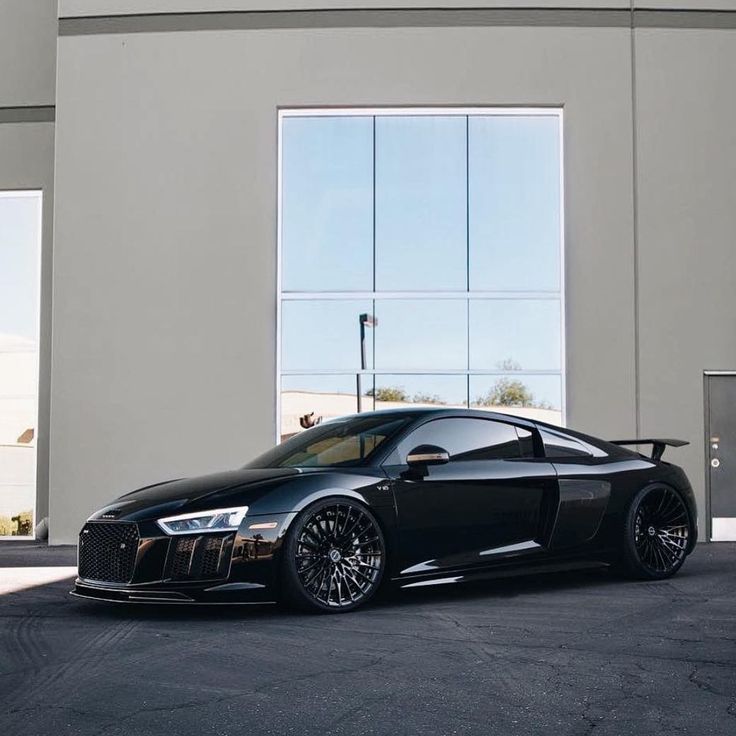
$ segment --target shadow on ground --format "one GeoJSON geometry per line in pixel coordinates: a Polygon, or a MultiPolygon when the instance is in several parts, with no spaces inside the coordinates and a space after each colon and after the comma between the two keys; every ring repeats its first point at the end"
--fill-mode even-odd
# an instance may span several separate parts
{"type": "MultiPolygon", "coordinates": [[[[624,733],[733,735],[736,724],[736,545],[700,545],[675,579],[654,583],[622,581],[603,569],[503,579],[487,583],[387,592],[368,608],[344,615],[305,615],[271,606],[180,606],[114,605],[75,600],[67,595],[69,580],[0,596],[0,700],[4,709],[2,734],[228,734],[256,729],[261,734],[518,734],[619,734],[624,733]]],[[[38,552],[38,564],[68,564],[74,550],[38,552]]],[[[0,547],[0,576],[7,559],[29,556],[0,547]]]]}

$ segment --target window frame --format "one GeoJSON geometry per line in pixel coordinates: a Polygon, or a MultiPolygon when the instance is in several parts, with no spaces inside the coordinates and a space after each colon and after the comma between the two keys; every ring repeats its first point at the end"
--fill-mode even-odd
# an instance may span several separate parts
{"type": "MultiPolygon", "coordinates": [[[[560,328],[560,364],[558,370],[524,370],[511,373],[520,377],[553,375],[560,377],[560,423],[563,428],[567,421],[566,311],[565,248],[565,176],[564,109],[561,105],[539,106],[447,106],[289,107],[277,107],[277,211],[275,380],[276,396],[274,417],[275,437],[277,444],[281,436],[282,380],[283,375],[326,375],[351,373],[342,369],[311,371],[297,370],[284,372],[282,368],[282,302],[289,300],[332,299],[371,299],[375,301],[393,299],[465,299],[469,305],[472,299],[553,299],[559,302],[560,328]],[[283,123],[285,119],[303,117],[363,117],[368,116],[457,116],[461,117],[484,116],[532,117],[537,116],[557,117],[559,124],[559,292],[530,292],[470,291],[469,284],[465,290],[435,292],[413,291],[376,291],[375,283],[372,291],[345,291],[284,292],[282,288],[283,174],[283,123]]],[[[468,409],[473,410],[470,394],[470,376],[480,376],[500,378],[510,375],[508,370],[471,369],[469,365],[462,369],[426,369],[402,370],[376,369],[375,365],[361,372],[363,377],[372,380],[381,375],[460,375],[468,377],[468,409]]],[[[375,235],[374,231],[374,260],[375,256],[375,235]]]]}

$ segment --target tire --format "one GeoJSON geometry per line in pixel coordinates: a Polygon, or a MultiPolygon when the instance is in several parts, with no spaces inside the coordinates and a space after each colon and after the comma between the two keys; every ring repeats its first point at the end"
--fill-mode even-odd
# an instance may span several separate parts
{"type": "Polygon", "coordinates": [[[681,495],[674,489],[665,485],[653,485],[640,490],[632,501],[626,515],[624,527],[621,570],[631,578],[646,580],[657,580],[671,577],[680,569],[688,553],[689,540],[693,529],[693,523],[687,506],[681,495]]]}
{"type": "Polygon", "coordinates": [[[332,497],[313,504],[302,511],[290,526],[286,537],[282,562],[282,601],[293,607],[312,612],[337,613],[351,611],[366,603],[374,596],[380,585],[386,564],[385,541],[379,524],[370,510],[361,503],[343,497],[332,497]]]}

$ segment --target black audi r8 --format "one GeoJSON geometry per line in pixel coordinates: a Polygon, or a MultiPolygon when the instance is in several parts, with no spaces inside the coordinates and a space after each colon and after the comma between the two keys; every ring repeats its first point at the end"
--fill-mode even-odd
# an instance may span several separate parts
{"type": "Polygon", "coordinates": [[[578,432],[504,414],[476,410],[414,409],[365,413],[325,422],[290,438],[238,470],[156,484],[123,496],[92,515],[80,532],[78,577],[72,593],[80,597],[129,602],[250,602],[283,601],[302,608],[328,612],[350,611],[370,600],[384,581],[408,588],[599,563],[615,565],[639,579],[663,579],[676,573],[694,546],[697,537],[695,497],[682,469],[661,460],[665,447],[686,444],[678,440],[654,439],[607,442],[578,432]],[[652,445],[651,457],[626,449],[624,445],[652,445]]]}

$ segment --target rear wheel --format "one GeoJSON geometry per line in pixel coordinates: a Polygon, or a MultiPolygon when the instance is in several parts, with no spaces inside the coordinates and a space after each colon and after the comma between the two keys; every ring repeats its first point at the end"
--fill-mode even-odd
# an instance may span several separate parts
{"type": "Polygon", "coordinates": [[[360,503],[348,499],[332,498],[317,503],[302,511],[289,529],[284,550],[282,592],[286,602],[303,609],[326,612],[343,612],[355,609],[373,597],[380,584],[385,565],[385,543],[379,524],[371,512],[360,503]]]}
{"type": "Polygon", "coordinates": [[[684,563],[687,552],[692,523],[688,509],[680,494],[668,486],[658,485],[642,489],[634,498],[627,514],[624,532],[623,549],[623,567],[631,576],[641,579],[663,579],[674,575],[684,563]]]}

